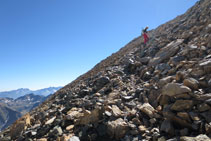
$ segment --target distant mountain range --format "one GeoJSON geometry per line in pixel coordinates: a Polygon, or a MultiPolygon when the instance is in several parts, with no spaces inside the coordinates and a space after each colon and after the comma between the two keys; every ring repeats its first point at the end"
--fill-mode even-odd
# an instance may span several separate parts
{"type": "Polygon", "coordinates": [[[47,96],[50,94],[53,94],[54,93],[61,88],[63,87],[48,87],[50,88],[46,88],[37,90],[34,91],[27,88],[21,88],[16,90],[8,91],[0,92],[0,98],[6,98],[4,97],[16,99],[17,98],[25,95],[28,94],[32,93],[36,95],[47,96]]]}
{"type": "Polygon", "coordinates": [[[44,101],[52,94],[54,93],[62,87],[50,87],[48,88],[42,89],[33,91],[29,89],[25,88],[23,88],[15,90],[10,91],[0,92],[0,131],[6,128],[14,122],[23,115],[30,111],[34,108],[41,104],[44,101]]]}
{"type": "Polygon", "coordinates": [[[36,95],[31,93],[20,97],[16,99],[10,98],[0,98],[0,130],[2,130],[9,126],[11,124],[20,117],[30,111],[34,108],[38,106],[44,101],[48,98],[48,96],[36,95]]]}

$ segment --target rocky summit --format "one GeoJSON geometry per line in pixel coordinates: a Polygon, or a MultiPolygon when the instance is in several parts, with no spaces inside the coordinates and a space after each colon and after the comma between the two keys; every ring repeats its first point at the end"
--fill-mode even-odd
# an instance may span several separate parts
{"type": "Polygon", "coordinates": [[[61,89],[38,107],[18,120],[11,126],[2,132],[0,136],[0,141],[8,141],[12,140],[23,141],[126,141],[210,141],[211,133],[211,0],[200,0],[184,14],[168,22],[149,32],[150,39],[145,47],[143,43],[143,37],[136,38],[119,51],[102,61],[89,71],[61,89]]]}

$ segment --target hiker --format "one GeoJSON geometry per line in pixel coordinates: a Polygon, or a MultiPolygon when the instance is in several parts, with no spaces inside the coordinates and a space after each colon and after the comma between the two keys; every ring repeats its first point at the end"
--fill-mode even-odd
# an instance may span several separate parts
{"type": "Polygon", "coordinates": [[[144,38],[144,44],[146,44],[147,43],[149,39],[147,34],[148,30],[147,32],[148,27],[149,26],[145,27],[146,28],[142,30],[142,34],[144,38]]]}

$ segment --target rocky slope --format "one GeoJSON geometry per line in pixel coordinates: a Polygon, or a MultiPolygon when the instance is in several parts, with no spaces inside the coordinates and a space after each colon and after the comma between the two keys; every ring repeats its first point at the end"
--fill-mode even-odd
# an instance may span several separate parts
{"type": "Polygon", "coordinates": [[[1,133],[1,140],[12,140],[63,141],[69,140],[70,141],[88,140],[96,141],[103,140],[107,141],[111,140],[132,141],[144,140],[173,141],[188,141],[197,140],[210,141],[211,133],[211,33],[211,0],[200,0],[195,6],[191,8],[184,14],[149,32],[150,40],[146,46],[143,46],[143,39],[140,37],[136,38],[118,52],[112,55],[98,64],[91,70],[57,92],[41,105],[37,108],[17,121],[10,127],[1,133]]]}

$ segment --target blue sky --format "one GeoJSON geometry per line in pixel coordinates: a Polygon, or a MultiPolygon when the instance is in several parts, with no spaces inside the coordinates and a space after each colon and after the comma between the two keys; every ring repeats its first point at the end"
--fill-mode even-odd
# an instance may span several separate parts
{"type": "Polygon", "coordinates": [[[21,88],[39,89],[51,86],[63,86],[69,83],[80,75],[88,71],[95,65],[121,48],[134,38],[140,36],[141,29],[147,25],[152,29],[170,20],[183,13],[189,8],[194,5],[197,0],[108,0],[1,0],[0,3],[0,91],[11,90],[21,88]]]}

